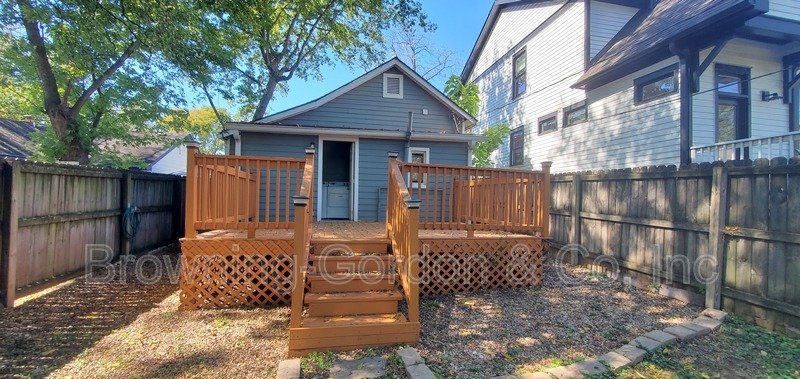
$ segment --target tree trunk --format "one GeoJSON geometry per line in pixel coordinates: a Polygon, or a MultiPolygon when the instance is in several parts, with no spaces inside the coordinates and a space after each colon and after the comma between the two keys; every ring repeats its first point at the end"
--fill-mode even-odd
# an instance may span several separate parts
{"type": "Polygon", "coordinates": [[[268,81],[267,85],[263,92],[255,111],[252,121],[256,121],[264,117],[268,106],[273,96],[278,83],[277,79],[270,77],[268,81]]]}
{"type": "Polygon", "coordinates": [[[79,126],[77,120],[61,112],[49,113],[50,121],[59,139],[66,147],[66,152],[59,158],[64,161],[75,161],[82,165],[89,164],[89,150],[81,143],[79,135],[79,126]]]}

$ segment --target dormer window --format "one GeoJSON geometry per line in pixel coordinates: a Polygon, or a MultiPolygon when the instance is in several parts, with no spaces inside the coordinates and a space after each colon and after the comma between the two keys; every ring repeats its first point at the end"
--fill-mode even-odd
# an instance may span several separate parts
{"type": "Polygon", "coordinates": [[[388,74],[383,74],[383,97],[388,98],[403,99],[403,75],[399,74],[390,74],[386,73],[388,74]]]}

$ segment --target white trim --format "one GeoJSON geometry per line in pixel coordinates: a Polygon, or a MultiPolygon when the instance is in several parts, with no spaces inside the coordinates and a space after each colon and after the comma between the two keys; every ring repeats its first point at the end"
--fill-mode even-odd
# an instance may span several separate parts
{"type": "Polygon", "coordinates": [[[383,98],[403,99],[404,94],[403,80],[404,76],[400,74],[383,73],[383,98]],[[399,93],[397,94],[390,93],[386,90],[388,90],[388,81],[391,79],[399,79],[399,93]]]}
{"type": "MultiPolygon", "coordinates": [[[[342,136],[346,137],[356,135],[366,138],[395,139],[405,140],[408,137],[406,131],[395,131],[337,128],[303,127],[279,125],[262,125],[250,123],[229,123],[225,125],[230,130],[235,130],[249,132],[256,132],[286,134],[301,135],[313,135],[342,136]]],[[[453,133],[449,134],[443,133],[412,133],[411,139],[417,141],[471,142],[476,141],[483,141],[487,138],[482,135],[453,133]]]]}
{"type": "MultiPolygon", "coordinates": [[[[424,162],[421,163],[430,164],[430,148],[424,147],[408,147],[406,154],[406,158],[408,162],[412,162],[412,154],[415,153],[420,153],[420,152],[424,154],[424,162]]],[[[427,181],[427,174],[423,174],[422,183],[412,183],[411,180],[410,173],[406,179],[412,188],[420,188],[425,189],[427,181]]]]}
{"type": "Polygon", "coordinates": [[[359,137],[349,137],[326,135],[318,135],[318,152],[317,171],[315,174],[317,177],[317,184],[316,221],[322,221],[322,175],[324,147],[323,141],[334,141],[353,142],[353,147],[351,150],[351,198],[350,202],[351,220],[358,221],[359,177],[359,137]]]}
{"type": "Polygon", "coordinates": [[[283,119],[305,112],[315,109],[333,100],[390,69],[395,66],[399,71],[419,85],[427,92],[464,119],[476,124],[477,120],[461,108],[417,73],[396,57],[370,71],[358,78],[335,90],[320,98],[302,105],[265,117],[254,122],[258,124],[270,124],[283,119]]]}

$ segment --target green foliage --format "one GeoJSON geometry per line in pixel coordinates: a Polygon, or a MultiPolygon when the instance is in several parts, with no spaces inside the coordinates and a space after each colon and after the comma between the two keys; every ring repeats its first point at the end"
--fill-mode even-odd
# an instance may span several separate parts
{"type": "Polygon", "coordinates": [[[502,123],[487,127],[481,134],[487,138],[485,141],[477,142],[473,150],[473,165],[477,167],[491,167],[491,154],[499,147],[510,132],[510,128],[508,124],[502,123]]]}
{"type": "Polygon", "coordinates": [[[169,131],[184,134],[192,134],[201,144],[201,152],[208,154],[221,153],[223,149],[223,142],[219,135],[223,128],[220,118],[223,122],[230,121],[230,116],[226,109],[218,109],[219,114],[219,118],[211,107],[197,107],[191,109],[187,112],[182,112],[179,114],[171,115],[162,120],[163,127],[169,131]]]}
{"type": "Polygon", "coordinates": [[[468,113],[474,117],[478,114],[480,104],[479,95],[479,89],[476,83],[472,82],[465,84],[461,82],[461,78],[457,75],[451,75],[445,84],[444,92],[447,96],[468,113]]]}
{"type": "Polygon", "coordinates": [[[327,352],[313,352],[302,358],[300,363],[301,365],[301,370],[304,376],[310,378],[328,378],[328,372],[333,364],[335,354],[329,351],[327,352]]]}

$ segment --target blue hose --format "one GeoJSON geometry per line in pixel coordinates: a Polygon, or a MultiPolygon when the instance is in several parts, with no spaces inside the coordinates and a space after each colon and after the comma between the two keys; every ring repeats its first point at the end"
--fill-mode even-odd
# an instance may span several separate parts
{"type": "Polygon", "coordinates": [[[129,205],[126,209],[123,215],[123,231],[127,240],[133,240],[138,232],[141,220],[140,221],[140,216],[135,207],[129,205]]]}

